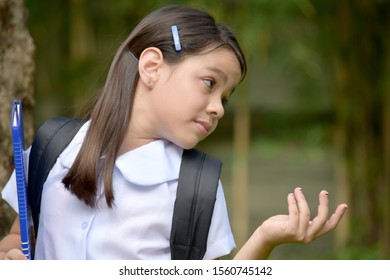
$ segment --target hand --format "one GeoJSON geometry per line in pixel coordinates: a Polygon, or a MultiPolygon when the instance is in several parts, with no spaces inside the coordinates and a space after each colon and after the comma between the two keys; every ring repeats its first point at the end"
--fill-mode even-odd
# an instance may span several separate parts
{"type": "Polygon", "coordinates": [[[24,254],[23,254],[21,250],[17,249],[12,249],[4,255],[4,260],[27,260],[27,259],[24,254]]]}
{"type": "Polygon", "coordinates": [[[308,243],[336,228],[336,227],[347,209],[347,204],[341,204],[337,207],[335,212],[328,218],[329,209],[328,202],[328,193],[325,191],[321,191],[319,195],[318,215],[312,220],[310,220],[310,210],[302,191],[301,188],[296,188],[293,193],[288,194],[288,215],[277,215],[268,219],[258,228],[258,232],[264,241],[274,247],[275,246],[284,243],[308,243]]]}

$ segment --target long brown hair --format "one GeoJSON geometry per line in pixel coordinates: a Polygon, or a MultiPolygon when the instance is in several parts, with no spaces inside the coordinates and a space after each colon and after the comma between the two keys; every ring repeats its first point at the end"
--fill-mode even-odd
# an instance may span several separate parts
{"type": "Polygon", "coordinates": [[[156,10],[147,15],[133,30],[119,48],[112,62],[104,87],[95,100],[86,118],[91,120],[89,128],[80,150],[68,173],[62,180],[65,187],[88,205],[94,208],[96,201],[98,180],[103,180],[105,197],[108,206],[112,207],[114,200],[114,195],[112,185],[112,179],[115,162],[119,148],[124,140],[131,114],[132,105],[136,87],[139,77],[137,59],[145,48],[156,47],[160,49],[166,62],[173,65],[182,61],[186,56],[199,54],[213,48],[227,48],[235,54],[240,64],[243,78],[246,73],[246,62],[242,51],[234,35],[228,27],[217,24],[209,14],[202,10],[180,5],[171,5],[156,10]],[[172,24],[178,27],[182,51],[176,52],[172,37],[171,28],[172,24]]]}

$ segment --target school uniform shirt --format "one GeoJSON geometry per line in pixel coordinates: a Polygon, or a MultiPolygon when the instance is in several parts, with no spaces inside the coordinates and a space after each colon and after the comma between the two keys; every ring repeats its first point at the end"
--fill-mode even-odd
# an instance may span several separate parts
{"type": "MultiPolygon", "coordinates": [[[[170,235],[174,204],[183,149],[166,140],[157,140],[117,157],[113,174],[113,184],[115,200],[113,208],[107,208],[102,190],[100,193],[97,207],[91,208],[65,189],[61,181],[71,166],[81,146],[89,125],[87,121],[60,156],[50,172],[43,188],[38,236],[35,252],[35,259],[171,259],[170,248],[170,235]]],[[[216,201],[208,238],[207,250],[204,259],[213,259],[229,254],[235,245],[228,217],[227,208],[221,183],[219,182],[216,201]]],[[[15,174],[13,174],[2,192],[3,197],[17,212],[17,199],[15,174]]],[[[24,156],[28,162],[29,149],[24,156]]]]}

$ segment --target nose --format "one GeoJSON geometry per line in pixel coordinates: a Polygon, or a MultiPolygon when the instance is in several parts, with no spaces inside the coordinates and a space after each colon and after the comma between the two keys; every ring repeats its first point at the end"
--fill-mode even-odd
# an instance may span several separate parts
{"type": "Polygon", "coordinates": [[[224,113],[224,108],[222,102],[223,101],[219,98],[215,98],[211,99],[206,109],[207,114],[211,115],[212,116],[217,119],[221,119],[223,117],[224,113]]]}

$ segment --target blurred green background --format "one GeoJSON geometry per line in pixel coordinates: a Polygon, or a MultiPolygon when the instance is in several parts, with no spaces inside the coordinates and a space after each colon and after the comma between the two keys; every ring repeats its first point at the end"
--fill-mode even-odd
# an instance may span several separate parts
{"type": "Polygon", "coordinates": [[[287,194],[300,185],[308,199],[314,216],[317,210],[318,194],[323,188],[329,191],[332,212],[337,204],[345,202],[349,205],[348,213],[337,230],[307,245],[292,244],[279,246],[271,255],[270,259],[390,259],[389,176],[389,152],[390,38],[389,34],[390,0],[342,0],[338,1],[320,0],[228,0],[222,1],[94,0],[43,1],[25,0],[29,14],[28,26],[36,46],[36,55],[34,127],[38,127],[48,118],[60,115],[73,116],[102,86],[111,61],[118,47],[138,21],[151,10],[160,6],[173,3],[186,4],[206,9],[216,20],[229,26],[235,31],[247,56],[249,67],[247,77],[237,90],[217,131],[199,146],[224,161],[222,177],[233,229],[239,246],[267,217],[287,212],[287,194]]]}

